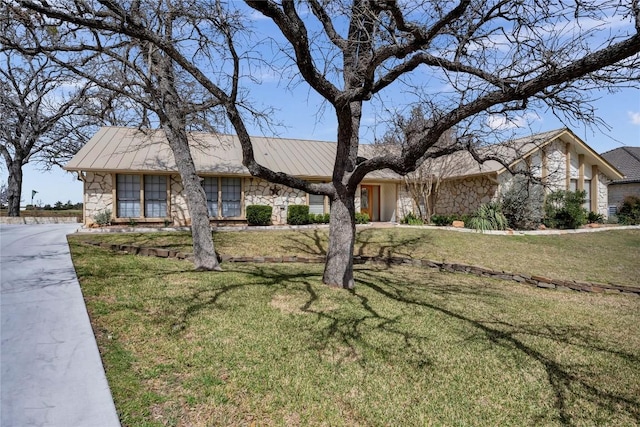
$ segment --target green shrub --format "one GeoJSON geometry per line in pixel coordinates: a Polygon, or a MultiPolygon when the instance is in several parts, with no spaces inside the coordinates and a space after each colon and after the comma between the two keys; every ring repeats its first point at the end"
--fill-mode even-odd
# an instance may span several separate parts
{"type": "Polygon", "coordinates": [[[368,214],[366,213],[358,213],[358,211],[355,215],[355,218],[356,224],[367,224],[370,222],[370,218],[368,214]]]}
{"type": "Polygon", "coordinates": [[[249,225],[260,226],[271,225],[272,208],[271,206],[263,205],[248,205],[246,209],[246,215],[247,221],[249,225]]]}
{"type": "Polygon", "coordinates": [[[507,218],[505,216],[502,212],[500,203],[495,202],[491,202],[486,204],[482,204],[474,214],[465,222],[465,226],[479,231],[494,230],[503,230],[507,228],[508,224],[507,218]]]}
{"type": "Polygon", "coordinates": [[[309,224],[309,205],[292,205],[288,207],[287,218],[287,223],[291,225],[300,225],[309,224]]]}
{"type": "Polygon", "coordinates": [[[330,217],[328,213],[326,214],[316,214],[310,213],[309,216],[309,223],[321,224],[325,224],[329,223],[330,217]]]}
{"type": "Polygon", "coordinates": [[[619,223],[625,225],[635,225],[640,224],[640,197],[634,196],[627,196],[623,201],[622,205],[618,211],[617,215],[619,223]]]}
{"type": "Polygon", "coordinates": [[[508,222],[509,227],[520,230],[535,229],[541,224],[544,217],[544,190],[542,186],[531,182],[530,180],[522,176],[516,176],[512,184],[501,196],[502,211],[508,222]]]}
{"type": "Polygon", "coordinates": [[[111,210],[107,209],[105,210],[100,212],[94,216],[94,221],[100,226],[105,226],[110,225],[111,221],[111,214],[112,214],[111,210]]]}
{"type": "Polygon", "coordinates": [[[413,225],[423,225],[424,221],[419,217],[418,217],[411,212],[404,216],[404,217],[401,222],[404,224],[413,225]]]}
{"type": "Polygon", "coordinates": [[[436,214],[431,216],[431,221],[434,225],[439,226],[448,226],[452,224],[453,220],[453,216],[449,215],[440,215],[436,214]]]}
{"type": "Polygon", "coordinates": [[[601,214],[591,211],[589,211],[587,217],[587,222],[590,223],[597,223],[602,224],[604,221],[604,216],[601,214]]]}
{"type": "Polygon", "coordinates": [[[587,223],[587,211],[583,206],[586,199],[586,191],[578,191],[574,192],[559,190],[548,195],[545,205],[545,213],[544,224],[548,227],[562,229],[575,229],[587,223]]]}

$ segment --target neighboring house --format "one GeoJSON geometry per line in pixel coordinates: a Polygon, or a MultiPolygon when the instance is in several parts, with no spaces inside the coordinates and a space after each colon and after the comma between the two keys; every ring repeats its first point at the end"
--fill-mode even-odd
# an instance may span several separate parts
{"type": "Polygon", "coordinates": [[[609,212],[611,216],[616,213],[618,208],[626,196],[635,196],[640,197],[640,147],[621,147],[601,154],[601,156],[614,166],[624,175],[624,179],[619,179],[612,181],[609,185],[608,194],[609,212]]]}
{"type": "MultiPolygon", "coordinates": [[[[98,213],[111,210],[114,223],[145,222],[188,224],[189,218],[181,181],[170,149],[162,131],[142,131],[131,128],[104,127],[82,148],[66,166],[65,170],[77,172],[84,185],[84,224],[90,225],[98,213]]],[[[245,222],[246,205],[265,204],[273,207],[273,224],[285,224],[288,205],[307,204],[311,213],[329,213],[327,197],[306,194],[302,191],[252,177],[242,163],[241,147],[236,136],[228,135],[193,133],[191,137],[193,158],[204,188],[212,223],[245,222]]],[[[499,156],[508,162],[512,171],[525,169],[538,176],[552,189],[583,189],[587,191],[589,209],[607,215],[607,184],[610,180],[621,179],[622,175],[569,130],[563,129],[482,148],[482,153],[499,156]]],[[[479,164],[466,152],[459,152],[445,163],[456,168],[442,183],[437,208],[438,213],[465,213],[473,211],[481,204],[498,198],[502,187],[508,185],[513,176],[502,164],[494,160],[479,164]]],[[[330,142],[256,137],[252,140],[257,161],[270,169],[321,182],[330,180],[337,144],[330,142]]],[[[373,221],[393,222],[416,210],[402,177],[388,169],[367,174],[357,192],[355,210],[368,213],[373,221]]],[[[361,145],[359,154],[364,157],[373,153],[375,146],[361,145]]]]}

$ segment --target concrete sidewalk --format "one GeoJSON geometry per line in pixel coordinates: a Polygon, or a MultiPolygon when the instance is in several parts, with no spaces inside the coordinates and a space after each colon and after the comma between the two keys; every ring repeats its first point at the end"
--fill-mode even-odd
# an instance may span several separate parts
{"type": "Polygon", "coordinates": [[[0,225],[1,299],[1,351],[0,355],[1,371],[1,408],[0,423],[3,427],[16,426],[58,426],[62,427],[85,426],[107,427],[120,425],[70,255],[65,235],[75,231],[79,224],[50,224],[46,225],[0,225]]]}

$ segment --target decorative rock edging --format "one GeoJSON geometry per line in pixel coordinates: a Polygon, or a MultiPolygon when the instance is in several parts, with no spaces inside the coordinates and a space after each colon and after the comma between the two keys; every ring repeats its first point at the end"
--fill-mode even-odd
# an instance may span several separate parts
{"type": "MultiPolygon", "coordinates": [[[[406,257],[379,257],[358,256],[354,258],[354,264],[364,264],[368,263],[390,265],[409,265],[419,267],[436,268],[442,271],[464,273],[478,276],[511,281],[540,288],[567,291],[577,291],[599,293],[618,293],[630,296],[640,297],[640,288],[620,285],[546,278],[542,276],[523,274],[491,269],[483,267],[458,263],[441,262],[423,259],[414,259],[406,257]]],[[[136,245],[118,244],[112,244],[104,242],[91,242],[87,241],[86,244],[137,255],[192,260],[193,254],[168,249],[140,247],[136,245]]],[[[249,263],[324,263],[326,258],[322,256],[308,257],[291,256],[277,257],[256,257],[219,255],[221,262],[249,263]]]]}

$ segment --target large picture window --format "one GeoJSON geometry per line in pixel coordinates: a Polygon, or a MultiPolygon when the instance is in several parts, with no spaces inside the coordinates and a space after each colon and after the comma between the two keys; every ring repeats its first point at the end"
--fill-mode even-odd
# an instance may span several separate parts
{"type": "Polygon", "coordinates": [[[116,182],[117,218],[167,218],[167,176],[159,175],[135,175],[117,174],[116,182]]]}
{"type": "Polygon", "coordinates": [[[152,176],[144,176],[144,191],[145,207],[144,216],[150,218],[163,218],[167,216],[167,183],[166,176],[152,176]]]}
{"type": "Polygon", "coordinates": [[[202,183],[207,199],[207,204],[210,217],[219,218],[239,218],[242,214],[242,186],[240,178],[229,178],[205,177],[202,183]]]}
{"type": "Polygon", "coordinates": [[[136,218],[140,217],[140,175],[117,175],[117,216],[121,218],[136,218]]]}

